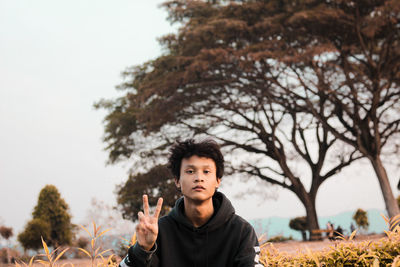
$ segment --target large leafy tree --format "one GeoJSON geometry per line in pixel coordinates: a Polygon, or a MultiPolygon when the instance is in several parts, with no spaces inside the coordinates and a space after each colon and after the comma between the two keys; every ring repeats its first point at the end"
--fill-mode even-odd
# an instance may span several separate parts
{"type": "Polygon", "coordinates": [[[40,191],[37,204],[32,214],[33,218],[30,222],[28,222],[23,232],[19,234],[18,238],[22,245],[27,249],[31,248],[34,249],[40,248],[42,244],[41,235],[48,245],[55,247],[71,244],[73,224],[71,222],[71,217],[68,206],[64,199],[61,196],[57,188],[53,185],[47,185],[40,191]]]}
{"type": "MultiPolygon", "coordinates": [[[[244,81],[247,86],[250,79],[259,82],[258,90],[263,91],[267,88],[273,99],[288,108],[294,103],[304,111],[313,115],[322,125],[327,130],[337,138],[356,149],[371,162],[378,179],[388,214],[392,217],[399,213],[386,170],[382,162],[382,153],[393,153],[391,144],[400,133],[400,92],[399,88],[400,68],[400,38],[400,2],[395,0],[330,1],[312,0],[310,1],[245,1],[235,4],[222,1],[214,1],[210,3],[201,3],[197,1],[170,1],[166,5],[173,10],[170,19],[186,22],[181,32],[180,38],[165,38],[169,45],[178,50],[182,43],[189,43],[186,52],[193,53],[193,49],[200,46],[202,53],[198,54],[196,64],[178,65],[194,69],[191,73],[197,75],[199,83],[206,82],[212,85],[226,81],[244,81]],[[241,75],[231,75],[235,70],[243,71],[241,75]]],[[[178,62],[189,62],[190,56],[181,58],[178,62]]],[[[177,82],[194,76],[184,75],[177,82]]],[[[178,68],[173,71],[180,72],[178,68]]]]}
{"type": "Polygon", "coordinates": [[[273,81],[275,98],[284,103],[289,99],[296,101],[297,105],[314,116],[324,127],[337,138],[356,149],[371,162],[378,179],[388,214],[392,217],[399,213],[399,208],[393,195],[388,176],[382,160],[382,154],[395,152],[396,147],[391,145],[400,132],[400,1],[392,0],[383,0],[337,1],[297,1],[294,10],[269,17],[266,24],[260,28],[270,38],[249,46],[247,57],[264,63],[270,55],[275,61],[270,77],[273,81]],[[280,72],[279,77],[272,77],[274,72],[280,72]],[[280,27],[269,27],[272,25],[280,25],[280,27]],[[277,47],[270,47],[274,42],[277,47]],[[269,55],[262,55],[263,51],[269,55]]]}
{"type": "MultiPolygon", "coordinates": [[[[292,14],[302,2],[282,1],[251,1],[238,3],[219,1],[169,1],[163,5],[169,10],[171,21],[182,23],[177,35],[168,35],[161,39],[166,51],[163,56],[126,71],[127,80],[120,88],[127,90],[127,94],[119,99],[99,102],[96,106],[110,109],[106,119],[106,135],[111,163],[126,158],[133,159],[135,166],[150,169],[152,165],[159,163],[166,148],[176,138],[183,138],[194,134],[212,136],[220,141],[226,151],[228,160],[232,163],[230,173],[237,172],[259,178],[292,191],[305,206],[309,230],[319,228],[315,206],[317,192],[322,183],[359,157],[352,151],[336,150],[338,139],[324,128],[322,123],[306,112],[305,108],[298,105],[292,95],[287,93],[277,98],[277,91],[291,87],[294,79],[286,76],[286,84],[282,82],[285,72],[278,67],[280,52],[273,58],[263,43],[272,33],[265,30],[273,27],[279,33],[280,21],[273,21],[284,15],[289,18],[292,14]],[[305,172],[296,169],[298,161],[303,161],[309,169],[305,172]],[[328,158],[333,159],[327,163],[328,158]]],[[[271,49],[280,44],[277,40],[270,40],[271,49]]],[[[321,100],[321,110],[325,109],[324,100],[321,100]]],[[[300,65],[296,70],[302,70],[300,65]]]]}

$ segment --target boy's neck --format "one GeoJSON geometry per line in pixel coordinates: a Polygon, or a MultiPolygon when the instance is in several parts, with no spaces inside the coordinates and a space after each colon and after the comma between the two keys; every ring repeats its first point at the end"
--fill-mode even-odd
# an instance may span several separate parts
{"type": "Polygon", "coordinates": [[[194,202],[189,199],[185,198],[184,199],[184,207],[185,215],[189,221],[193,224],[193,226],[197,228],[202,226],[203,225],[208,222],[208,221],[212,216],[214,212],[214,208],[212,198],[206,201],[199,203],[194,202]]]}

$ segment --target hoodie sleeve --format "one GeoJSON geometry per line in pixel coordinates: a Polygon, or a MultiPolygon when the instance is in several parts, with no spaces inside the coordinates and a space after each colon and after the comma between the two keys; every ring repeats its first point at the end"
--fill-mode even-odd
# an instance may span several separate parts
{"type": "Polygon", "coordinates": [[[157,249],[157,242],[154,246],[151,251],[147,251],[143,249],[142,249],[138,243],[135,243],[135,245],[131,246],[128,251],[128,255],[120,262],[119,267],[159,267],[158,260],[156,253],[155,253],[157,249]]]}
{"type": "Polygon", "coordinates": [[[234,262],[234,267],[263,267],[259,261],[259,257],[260,249],[257,236],[253,228],[250,224],[246,222],[243,227],[243,229],[241,232],[241,241],[239,247],[238,252],[235,257],[234,262]]]}

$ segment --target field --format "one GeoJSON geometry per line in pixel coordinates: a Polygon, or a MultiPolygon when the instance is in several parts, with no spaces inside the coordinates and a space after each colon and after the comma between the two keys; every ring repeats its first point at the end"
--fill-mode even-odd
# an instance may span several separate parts
{"type": "MultiPolygon", "coordinates": [[[[308,249],[314,252],[317,251],[321,251],[337,244],[342,243],[346,243],[346,241],[337,241],[333,242],[328,240],[329,239],[325,239],[321,241],[292,241],[273,243],[272,246],[280,252],[284,252],[293,255],[299,253],[306,253],[308,249]]],[[[363,242],[367,240],[372,241],[377,241],[386,236],[383,234],[375,234],[373,235],[360,235],[351,242],[354,243],[358,243],[363,242]]],[[[264,248],[268,249],[269,245],[264,248]]]]}
{"type": "MultiPolygon", "coordinates": [[[[307,253],[309,250],[313,252],[318,252],[324,250],[329,249],[336,246],[340,244],[345,244],[350,243],[356,244],[361,243],[367,241],[375,242],[383,239],[387,239],[384,234],[375,235],[357,236],[356,240],[350,241],[337,241],[333,242],[326,239],[322,241],[293,241],[273,243],[264,246],[265,251],[269,250],[271,253],[273,251],[294,256],[300,253],[307,253]]],[[[70,259],[68,260],[61,260],[57,262],[57,266],[63,266],[86,267],[91,266],[91,261],[88,259],[70,259]]],[[[15,265],[8,265],[0,263],[0,267],[15,267],[15,265]]],[[[36,267],[43,266],[42,264],[36,263],[31,266],[36,267]]],[[[103,266],[99,260],[99,266],[103,266]]]]}
{"type": "MultiPolygon", "coordinates": [[[[74,266],[75,267],[86,267],[91,266],[91,261],[88,259],[70,259],[68,260],[60,260],[57,264],[57,266],[61,266],[63,265],[66,267],[74,266]]],[[[10,265],[0,263],[0,267],[15,267],[15,265],[13,264],[8,264],[10,265]]],[[[38,263],[36,263],[31,266],[35,267],[42,267],[45,265],[38,263]]]]}

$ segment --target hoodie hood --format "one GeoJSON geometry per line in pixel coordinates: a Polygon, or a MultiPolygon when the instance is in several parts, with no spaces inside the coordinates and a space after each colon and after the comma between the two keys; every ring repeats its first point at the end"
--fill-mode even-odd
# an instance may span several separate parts
{"type": "Polygon", "coordinates": [[[171,217],[182,225],[190,229],[195,229],[201,232],[206,230],[209,232],[214,230],[225,224],[235,213],[235,211],[230,201],[226,197],[223,193],[219,192],[215,192],[212,198],[213,202],[214,209],[214,213],[208,222],[199,228],[195,228],[189,221],[186,217],[184,213],[184,198],[182,197],[177,200],[174,207],[169,214],[171,217]]]}

